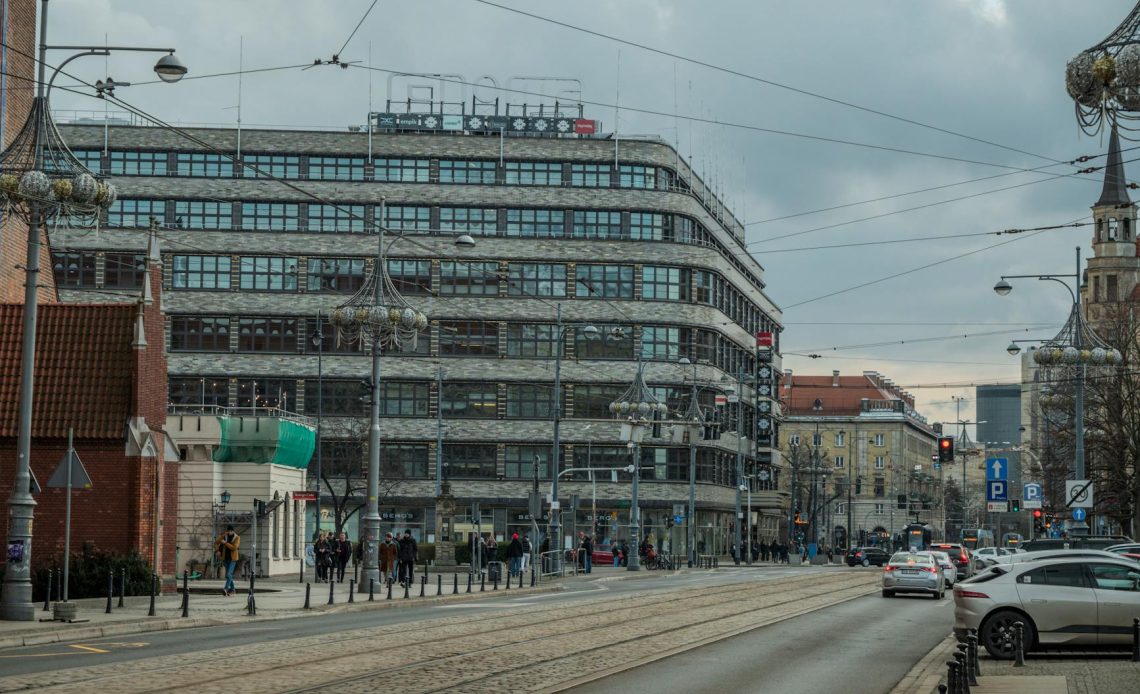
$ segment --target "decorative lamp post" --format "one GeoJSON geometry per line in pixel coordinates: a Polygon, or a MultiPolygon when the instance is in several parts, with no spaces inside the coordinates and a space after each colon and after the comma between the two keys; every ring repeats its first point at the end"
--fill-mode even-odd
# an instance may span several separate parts
{"type": "Polygon", "coordinates": [[[641,455],[640,444],[646,435],[647,429],[667,416],[668,406],[656,398],[646,385],[644,379],[644,363],[639,363],[635,379],[628,389],[615,401],[610,403],[609,408],[622,423],[620,435],[632,452],[632,483],[629,530],[632,550],[626,566],[629,571],[640,571],[639,555],[640,539],[640,516],[638,504],[639,484],[641,469],[641,455]]]}
{"type": "Polygon", "coordinates": [[[32,526],[35,503],[30,493],[30,463],[36,341],[37,307],[40,264],[41,229],[62,218],[76,224],[95,220],[116,201],[117,193],[113,185],[95,176],[74,157],[60,136],[50,113],[49,97],[51,84],[64,67],[73,60],[90,55],[108,56],[111,51],[138,51],[170,53],[153,67],[163,81],[176,81],[188,72],[169,48],[53,46],[47,44],[47,0],[41,0],[37,90],[27,120],[8,148],[0,156],[0,208],[5,214],[17,216],[29,225],[25,266],[26,277],[22,335],[17,450],[13,488],[8,500],[7,558],[4,575],[4,586],[0,600],[0,620],[32,621],[35,617],[30,572],[32,545],[32,526]],[[46,81],[47,50],[68,49],[82,51],[63,61],[46,81]]]}
{"type": "Polygon", "coordinates": [[[698,390],[696,382],[697,374],[697,365],[686,357],[682,357],[678,363],[686,366],[692,364],[693,376],[690,391],[690,399],[688,407],[683,415],[685,431],[688,437],[689,453],[689,490],[686,530],[688,564],[690,568],[696,565],[697,560],[695,544],[696,508],[696,493],[695,489],[697,452],[696,443],[703,431],[704,417],[698,402],[698,390]]]}
{"type": "MultiPolygon", "coordinates": [[[[1033,358],[1036,363],[1045,367],[1075,367],[1074,392],[1074,466],[1075,480],[1086,480],[1084,445],[1085,441],[1084,424],[1084,388],[1088,367],[1113,367],[1124,363],[1120,352],[1107,344],[1088,326],[1082,314],[1078,294],[1081,274],[1080,247],[1076,247],[1076,266],[1074,275],[1060,274],[1034,275],[1004,275],[994,287],[994,291],[1001,296],[1009,295],[1013,287],[1005,280],[1013,278],[1027,278],[1056,281],[1066,287],[1072,299],[1072,305],[1068,319],[1058,334],[1034,351],[1033,358]],[[1073,278],[1073,287],[1063,278],[1073,278]]],[[[1085,535],[1089,530],[1087,522],[1075,521],[1072,528],[1075,535],[1085,535]]],[[[1005,350],[1013,356],[1021,350],[1014,341],[1005,350]]]]}
{"type": "MultiPolygon", "coordinates": [[[[1105,126],[1106,119],[1113,128],[1122,120],[1140,121],[1140,4],[1138,4],[1112,33],[1099,43],[1081,52],[1067,63],[1065,77],[1067,92],[1074,102],[1076,116],[1081,128],[1090,135],[1098,134],[1105,126]]],[[[1121,126],[1126,133],[1136,127],[1121,126]]]]}

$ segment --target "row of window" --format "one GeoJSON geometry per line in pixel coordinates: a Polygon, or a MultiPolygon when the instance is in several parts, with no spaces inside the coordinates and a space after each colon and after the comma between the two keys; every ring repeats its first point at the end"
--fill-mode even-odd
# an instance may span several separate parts
{"type": "Polygon", "coordinates": [[[235,165],[228,155],[216,153],[148,151],[144,150],[110,150],[104,160],[100,150],[76,149],[72,152],[91,172],[125,176],[169,176],[224,178],[267,178],[414,183],[529,185],[648,189],[665,187],[675,179],[671,170],[637,164],[581,163],[550,161],[510,161],[379,157],[373,158],[370,172],[367,157],[243,154],[240,161],[247,166],[235,165]]]}
{"type": "MultiPolygon", "coordinates": [[[[881,447],[887,445],[886,434],[882,433],[875,433],[869,442],[876,446],[881,447]]],[[[833,434],[834,438],[834,444],[837,446],[846,446],[846,432],[841,431],[833,434]]],[[[812,446],[820,446],[824,445],[824,433],[815,433],[810,435],[812,446]]],[[[801,434],[794,434],[789,437],[789,445],[794,446],[799,446],[803,441],[801,434]]]]}

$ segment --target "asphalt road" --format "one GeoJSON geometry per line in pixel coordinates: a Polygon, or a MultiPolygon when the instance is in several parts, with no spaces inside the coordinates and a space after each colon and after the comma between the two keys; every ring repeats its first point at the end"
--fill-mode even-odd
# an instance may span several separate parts
{"type": "Polygon", "coordinates": [[[882,694],[889,691],[923,656],[950,633],[953,622],[953,600],[936,601],[924,596],[909,596],[885,599],[876,594],[813,612],[635,668],[571,690],[575,694],[608,694],[616,691],[677,692],[749,692],[791,694],[815,694],[821,692],[842,692],[846,694],[882,694]]]}

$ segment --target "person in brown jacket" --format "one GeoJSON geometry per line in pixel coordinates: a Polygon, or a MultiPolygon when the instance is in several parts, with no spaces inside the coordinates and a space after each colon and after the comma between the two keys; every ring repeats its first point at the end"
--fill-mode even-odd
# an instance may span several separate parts
{"type": "Polygon", "coordinates": [[[226,531],[216,540],[215,549],[226,570],[226,578],[224,586],[224,595],[229,596],[235,595],[233,576],[234,570],[239,557],[240,537],[234,530],[233,525],[228,525],[226,531]]]}
{"type": "Polygon", "coordinates": [[[392,534],[388,532],[379,547],[379,568],[381,576],[384,580],[391,582],[395,580],[394,577],[397,564],[398,549],[398,545],[393,539],[392,534]]]}

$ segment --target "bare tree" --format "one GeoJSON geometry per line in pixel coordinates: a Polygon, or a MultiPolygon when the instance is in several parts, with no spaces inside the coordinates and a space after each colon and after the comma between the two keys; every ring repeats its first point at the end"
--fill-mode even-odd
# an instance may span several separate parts
{"type": "MultiPolygon", "coordinates": [[[[363,513],[367,496],[367,472],[370,423],[365,418],[345,417],[341,418],[324,418],[328,434],[322,437],[328,451],[335,454],[322,460],[321,483],[332,505],[335,533],[341,532],[356,513],[363,513]]],[[[381,450],[382,471],[379,483],[378,503],[395,494],[406,480],[401,469],[385,462],[382,443],[381,450]]]]}

